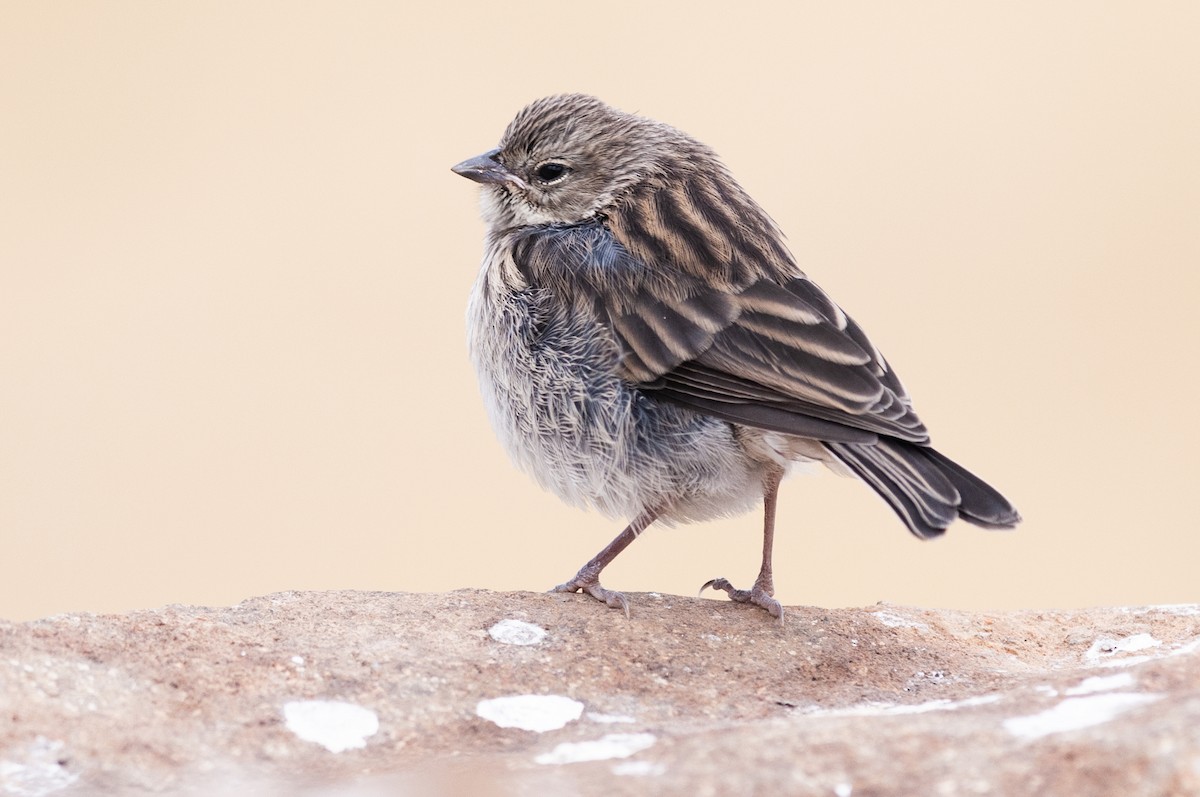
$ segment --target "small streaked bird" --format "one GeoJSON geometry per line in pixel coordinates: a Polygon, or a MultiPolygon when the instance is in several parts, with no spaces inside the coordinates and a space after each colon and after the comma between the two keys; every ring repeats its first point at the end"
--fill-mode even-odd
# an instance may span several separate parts
{"type": "Polygon", "coordinates": [[[889,504],[912,533],[923,539],[940,535],[958,517],[985,528],[1011,528],[1021,517],[1000,493],[935,449],[901,382],[859,326],[799,269],[777,225],[741,187],[710,148],[671,126],[616,109],[593,97],[572,93],[543,98],[522,109],[508,126],[497,148],[453,166],[454,172],[481,184],[486,249],[468,309],[469,346],[493,427],[513,460],[564,501],[632,521],[616,538],[556,591],[582,592],[628,613],[626,597],[600,585],[600,571],[652,523],[697,521],[742,512],[763,501],[764,535],[762,567],[751,589],[737,589],[723,577],[704,584],[782,618],[782,605],[773,597],[772,552],[778,486],[792,463],[816,461],[863,480],[889,504]]]}

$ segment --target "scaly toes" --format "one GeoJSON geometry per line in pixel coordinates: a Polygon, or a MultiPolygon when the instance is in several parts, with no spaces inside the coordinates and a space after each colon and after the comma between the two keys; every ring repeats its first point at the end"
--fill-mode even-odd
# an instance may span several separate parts
{"type": "Polygon", "coordinates": [[[594,584],[584,587],[584,592],[596,599],[603,602],[611,608],[620,608],[628,619],[630,615],[629,603],[626,597],[620,592],[607,589],[600,586],[598,582],[594,584]]]}
{"type": "Polygon", "coordinates": [[[581,591],[593,598],[604,603],[609,607],[621,609],[628,619],[630,613],[628,599],[620,592],[607,589],[601,586],[598,579],[581,579],[577,577],[570,581],[552,588],[552,592],[571,593],[581,591]]]}
{"type": "Polygon", "coordinates": [[[758,606],[782,621],[783,615],[783,608],[781,603],[772,597],[770,593],[757,584],[750,590],[736,589],[726,578],[718,578],[706,582],[700,589],[700,593],[709,588],[726,592],[730,600],[741,603],[748,603],[758,606]]]}
{"type": "Polygon", "coordinates": [[[709,581],[702,585],[699,591],[701,595],[706,589],[725,591],[732,601],[745,603],[750,602],[752,598],[750,590],[741,590],[734,588],[732,584],[725,578],[717,578],[709,581]]]}
{"type": "Polygon", "coordinates": [[[778,619],[782,622],[784,611],[782,604],[764,591],[755,588],[751,590],[751,595],[750,602],[762,608],[774,617],[778,619]]]}

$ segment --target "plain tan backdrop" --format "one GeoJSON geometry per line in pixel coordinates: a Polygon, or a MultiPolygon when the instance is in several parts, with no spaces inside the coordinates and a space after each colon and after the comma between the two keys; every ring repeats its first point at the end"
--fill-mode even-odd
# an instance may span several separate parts
{"type": "MultiPolygon", "coordinates": [[[[0,617],[22,619],[70,610],[112,611],[174,603],[226,604],[279,589],[544,589],[571,576],[622,524],[563,506],[509,464],[487,426],[464,345],[464,308],[482,248],[476,189],[448,167],[493,146],[510,117],[532,98],[578,90],[676,125],[712,145],[784,229],[803,267],[861,322],[901,373],[938,446],[1010,494],[1027,519],[1016,533],[989,533],[959,523],[938,543],[918,543],[864,485],[826,473],[789,479],[782,492],[775,575],[783,602],[837,606],[885,601],[951,607],[1047,607],[1197,601],[1197,302],[1200,292],[1200,5],[1192,3],[1028,3],[530,4],[272,3],[5,3],[0,23],[0,617]]],[[[753,513],[726,521],[649,532],[605,573],[609,587],[688,594],[718,574],[748,584],[758,567],[761,519],[753,513]]]]}

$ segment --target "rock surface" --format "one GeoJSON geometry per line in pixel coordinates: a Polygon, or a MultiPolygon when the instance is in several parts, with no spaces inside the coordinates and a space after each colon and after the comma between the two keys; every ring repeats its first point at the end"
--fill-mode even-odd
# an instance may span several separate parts
{"type": "Polygon", "coordinates": [[[782,624],[756,609],[719,601],[631,593],[632,618],[580,596],[462,591],[446,594],[360,593],[284,593],[253,599],[231,608],[171,607],[116,616],[64,615],[24,624],[0,623],[0,795],[213,794],[310,796],[635,794],[738,795],[949,795],[982,794],[1147,795],[1200,794],[1200,605],[1010,613],[969,613],[882,605],[858,609],[788,608],[782,624]]]}

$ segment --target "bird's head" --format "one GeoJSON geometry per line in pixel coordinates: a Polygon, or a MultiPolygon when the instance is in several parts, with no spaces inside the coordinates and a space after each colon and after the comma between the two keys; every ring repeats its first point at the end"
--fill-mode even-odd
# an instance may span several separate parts
{"type": "Polygon", "coordinates": [[[621,111],[589,95],[570,94],[552,96],[533,102],[517,114],[507,128],[497,148],[452,167],[454,172],[484,185],[485,216],[493,226],[501,228],[547,224],[574,224],[603,214],[635,186],[671,180],[672,174],[713,156],[704,146],[670,126],[621,111]]]}

